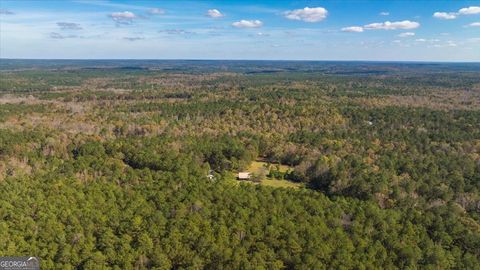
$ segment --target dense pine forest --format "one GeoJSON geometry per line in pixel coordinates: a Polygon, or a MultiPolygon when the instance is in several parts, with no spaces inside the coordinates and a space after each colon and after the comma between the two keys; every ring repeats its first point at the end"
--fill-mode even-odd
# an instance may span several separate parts
{"type": "Polygon", "coordinates": [[[0,256],[39,256],[43,269],[480,269],[480,64],[217,61],[19,61],[2,59],[0,69],[0,256]],[[237,172],[250,171],[252,164],[260,164],[262,172],[249,181],[236,180],[237,172]]]}

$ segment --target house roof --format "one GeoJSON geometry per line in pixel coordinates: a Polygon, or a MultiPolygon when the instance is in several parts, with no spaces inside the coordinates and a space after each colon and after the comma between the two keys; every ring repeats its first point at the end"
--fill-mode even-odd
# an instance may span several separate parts
{"type": "Polygon", "coordinates": [[[238,178],[250,178],[250,172],[239,172],[238,174],[238,178]]]}

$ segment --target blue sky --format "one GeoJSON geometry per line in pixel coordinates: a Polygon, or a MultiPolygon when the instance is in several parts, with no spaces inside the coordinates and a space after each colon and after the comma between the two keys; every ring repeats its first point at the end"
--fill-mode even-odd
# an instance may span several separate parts
{"type": "Polygon", "coordinates": [[[333,60],[428,61],[480,61],[480,1],[319,1],[125,1],[91,1],[87,0],[65,1],[16,1],[0,0],[0,58],[138,59],[267,59],[290,60],[333,60]]]}

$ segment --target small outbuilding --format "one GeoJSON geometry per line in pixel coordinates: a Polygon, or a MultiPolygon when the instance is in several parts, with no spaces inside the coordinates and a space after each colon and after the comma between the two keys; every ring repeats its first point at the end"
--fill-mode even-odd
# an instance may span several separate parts
{"type": "Polygon", "coordinates": [[[239,181],[240,180],[250,180],[251,176],[251,173],[249,172],[239,172],[237,177],[239,181]]]}
{"type": "Polygon", "coordinates": [[[208,175],[207,173],[207,177],[208,179],[214,181],[212,180],[216,180],[215,179],[214,171],[213,170],[209,170],[208,175]]]}

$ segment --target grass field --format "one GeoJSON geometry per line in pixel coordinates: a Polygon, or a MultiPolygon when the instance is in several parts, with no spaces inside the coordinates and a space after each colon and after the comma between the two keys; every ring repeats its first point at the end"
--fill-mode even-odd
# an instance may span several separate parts
{"type": "MultiPolygon", "coordinates": [[[[267,162],[259,161],[253,161],[249,168],[247,169],[252,172],[253,172],[257,171],[263,167],[268,165],[268,163],[267,162]]],[[[276,168],[276,166],[279,166],[279,171],[281,172],[285,172],[293,168],[287,165],[277,164],[271,164],[269,165],[273,168],[276,168]]]]}
{"type": "Polygon", "coordinates": [[[302,183],[298,183],[286,180],[270,179],[263,179],[260,184],[267,186],[288,188],[300,188],[304,187],[304,184],[302,183]]]}
{"type": "Polygon", "coordinates": [[[264,162],[254,161],[253,161],[249,167],[248,167],[246,171],[250,172],[256,174],[254,173],[259,173],[262,169],[263,168],[268,164],[264,162]]]}
{"type": "MultiPolygon", "coordinates": [[[[280,179],[273,179],[265,178],[261,180],[260,184],[267,186],[277,187],[292,188],[300,188],[304,186],[302,183],[297,183],[286,180],[280,179]]],[[[262,169],[267,167],[268,163],[260,161],[254,161],[247,169],[247,171],[252,173],[255,174],[260,174],[262,170],[262,169]]],[[[279,165],[279,169],[281,172],[285,172],[292,168],[291,167],[284,165],[279,165]]],[[[273,167],[277,166],[275,164],[271,164],[272,168],[273,167]]]]}

